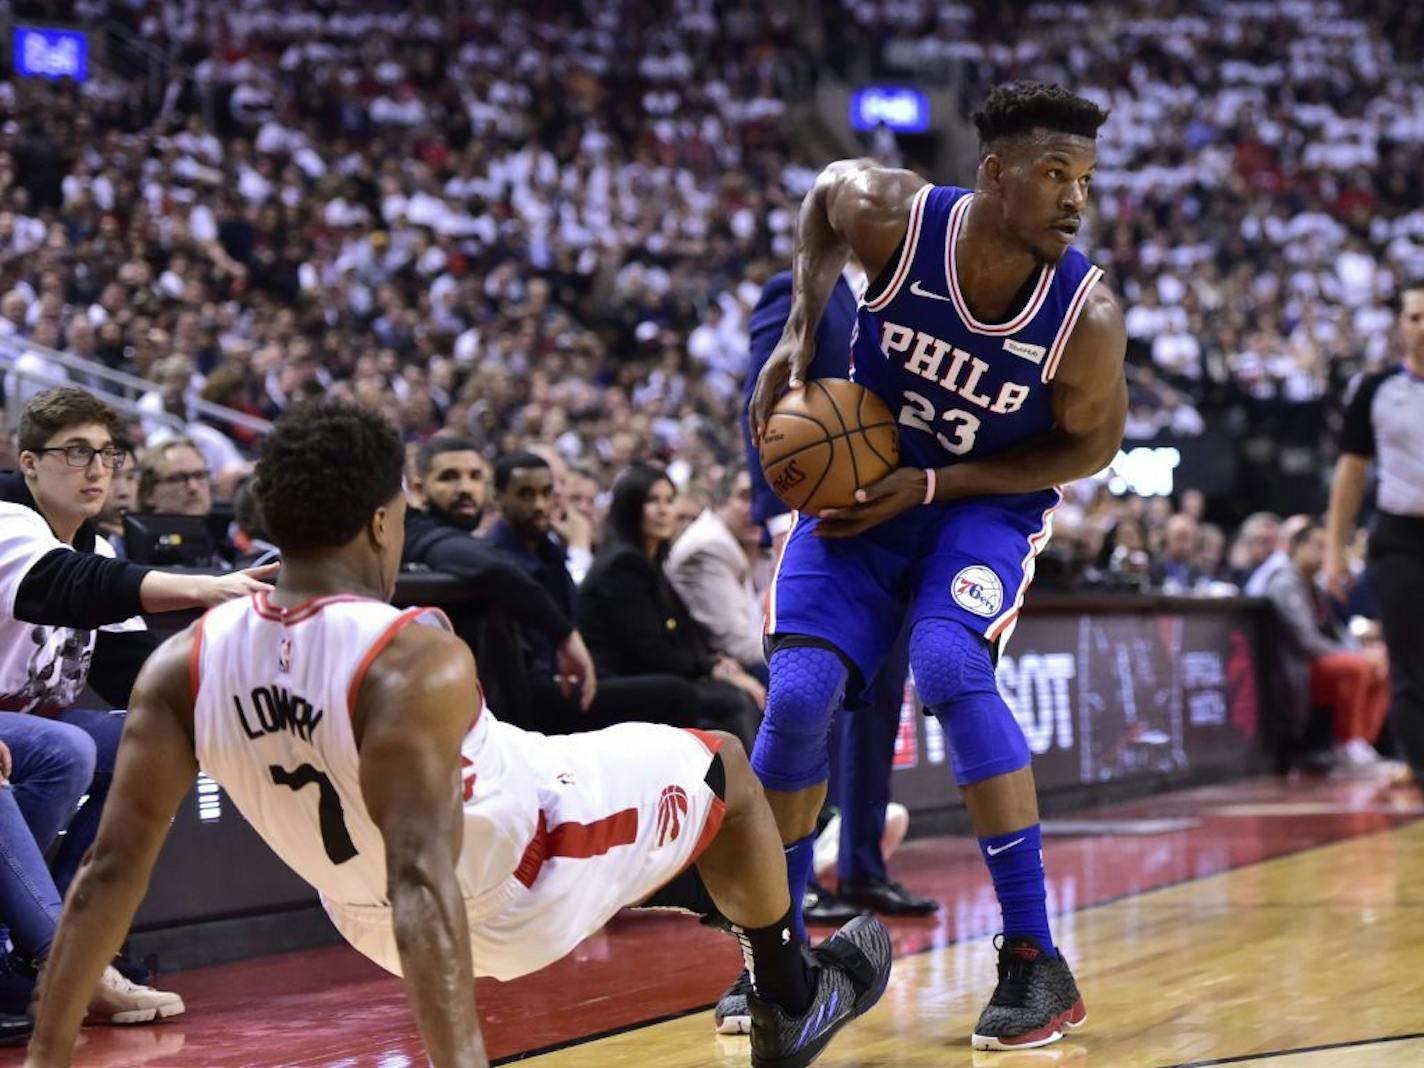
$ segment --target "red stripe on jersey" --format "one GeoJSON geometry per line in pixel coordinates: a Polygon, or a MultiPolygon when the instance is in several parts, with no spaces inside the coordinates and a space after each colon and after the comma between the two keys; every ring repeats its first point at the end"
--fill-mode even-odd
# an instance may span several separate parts
{"type": "Polygon", "coordinates": [[[539,814],[538,827],[514,873],[515,878],[526,887],[532,887],[547,860],[557,857],[585,859],[605,854],[615,847],[632,844],[636,841],[639,821],[637,808],[629,808],[588,824],[571,822],[560,824],[550,830],[544,812],[539,814]]]}
{"type": "Polygon", "coordinates": [[[1010,322],[999,324],[985,324],[978,321],[971,312],[959,286],[955,249],[958,233],[968,213],[968,206],[974,195],[970,194],[961,198],[952,209],[947,234],[945,257],[949,294],[964,326],[973,332],[996,337],[1013,334],[1027,326],[1037,315],[1051,289],[1056,267],[1040,271],[1037,284],[1025,307],[1010,322]]]}
{"type": "Polygon", "coordinates": [[[682,870],[684,871],[696,864],[699,858],[712,843],[719,833],[725,817],[726,809],[726,804],[723,799],[714,797],[712,805],[705,820],[703,828],[689,860],[682,870]]]}
{"type": "Polygon", "coordinates": [[[1102,276],[1102,270],[1093,267],[1085,276],[1064,320],[1059,333],[1044,365],[1041,380],[1046,383],[1053,379],[1073,331],[1085,305],[1088,295],[1102,276]]]}
{"type": "Polygon", "coordinates": [[[420,616],[426,610],[422,608],[411,608],[401,613],[376,639],[358,664],[348,689],[348,715],[353,714],[359,691],[369,667],[400,631],[420,616]]]}
{"type": "Polygon", "coordinates": [[[272,604],[269,599],[268,594],[265,590],[254,594],[253,601],[254,607],[259,616],[266,620],[290,625],[304,621],[317,615],[324,608],[332,604],[339,603],[367,601],[374,603],[385,603],[372,598],[355,595],[335,595],[312,598],[290,609],[272,604]]]}
{"type": "Polygon", "coordinates": [[[866,307],[873,311],[883,310],[898,292],[913,266],[925,208],[929,192],[934,188],[928,185],[921,188],[913,199],[902,256],[890,283],[881,294],[874,299],[866,302],[866,307]]]}

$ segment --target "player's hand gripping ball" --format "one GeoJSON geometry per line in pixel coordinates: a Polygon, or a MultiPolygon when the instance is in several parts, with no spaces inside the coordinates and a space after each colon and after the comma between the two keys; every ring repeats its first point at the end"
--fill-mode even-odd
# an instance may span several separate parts
{"type": "Polygon", "coordinates": [[[789,508],[815,516],[827,508],[844,508],[856,503],[856,492],[881,480],[898,466],[900,454],[898,431],[892,415],[879,398],[855,383],[841,379],[816,379],[782,397],[773,408],[759,443],[761,467],[770,487],[789,508]]]}

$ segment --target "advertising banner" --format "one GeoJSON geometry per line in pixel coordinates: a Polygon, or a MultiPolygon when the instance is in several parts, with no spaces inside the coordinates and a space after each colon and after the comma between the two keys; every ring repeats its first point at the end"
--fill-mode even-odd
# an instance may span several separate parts
{"type": "MultiPolygon", "coordinates": [[[[1124,780],[1136,776],[1242,766],[1249,760],[1257,727],[1257,691],[1250,616],[1237,611],[1191,613],[1102,613],[1025,615],[997,667],[1000,689],[1026,734],[1040,791],[1124,780]]],[[[939,721],[922,713],[910,678],[907,682],[892,782],[893,796],[913,811],[959,803],[949,767],[947,746],[939,721]]]]}

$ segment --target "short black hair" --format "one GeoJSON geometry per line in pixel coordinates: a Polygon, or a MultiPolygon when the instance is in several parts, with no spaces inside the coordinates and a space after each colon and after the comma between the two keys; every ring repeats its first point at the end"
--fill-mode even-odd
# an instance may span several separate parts
{"type": "Polygon", "coordinates": [[[233,495],[232,506],[235,522],[240,530],[251,537],[268,541],[263,521],[259,502],[256,495],[255,478],[249,477],[239,485],[233,495]]]}
{"type": "Polygon", "coordinates": [[[340,402],[321,401],[296,404],[280,417],[264,443],[256,469],[255,494],[269,539],[286,553],[310,552],[345,545],[369,522],[374,512],[401,492],[405,452],[399,432],[384,417],[371,410],[340,402]]]}
{"type": "Polygon", "coordinates": [[[450,436],[440,436],[431,438],[421,445],[416,454],[416,472],[422,479],[429,473],[437,456],[450,452],[463,452],[467,451],[482,455],[479,447],[472,439],[450,436]]]}
{"type": "Polygon", "coordinates": [[[995,87],[972,117],[979,134],[981,155],[986,155],[1007,139],[1027,135],[1038,129],[1096,139],[1098,129],[1108,117],[1108,111],[1058,85],[1033,81],[1024,81],[995,87]]]}
{"type": "Polygon", "coordinates": [[[524,469],[549,469],[550,465],[544,458],[532,452],[524,450],[518,450],[498,456],[493,466],[493,484],[496,492],[502,492],[507,488],[514,471],[524,469]]]}
{"type": "Polygon", "coordinates": [[[1396,314],[1403,314],[1403,297],[1410,292],[1424,291],[1424,276],[1417,276],[1408,280],[1398,288],[1394,303],[1394,310],[1396,314]]]}

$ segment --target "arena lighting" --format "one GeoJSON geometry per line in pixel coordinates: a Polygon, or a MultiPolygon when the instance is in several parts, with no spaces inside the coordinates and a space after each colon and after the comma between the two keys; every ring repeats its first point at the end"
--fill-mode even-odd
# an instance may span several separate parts
{"type": "Polygon", "coordinates": [[[930,128],[930,107],[928,97],[914,88],[895,86],[868,86],[856,91],[851,97],[850,110],[850,121],[853,128],[859,131],[873,130],[882,125],[897,133],[922,133],[930,128]]]}
{"type": "Polygon", "coordinates": [[[1181,461],[1181,452],[1175,447],[1138,446],[1118,453],[1109,467],[1109,491],[1118,496],[1128,493],[1146,497],[1169,496],[1174,492],[1174,473],[1181,461]]]}
{"type": "Polygon", "coordinates": [[[16,74],[25,77],[41,77],[49,79],[69,78],[77,82],[87,81],[89,74],[89,42],[86,34],[79,31],[51,28],[16,26],[14,30],[13,63],[16,74]]]}

